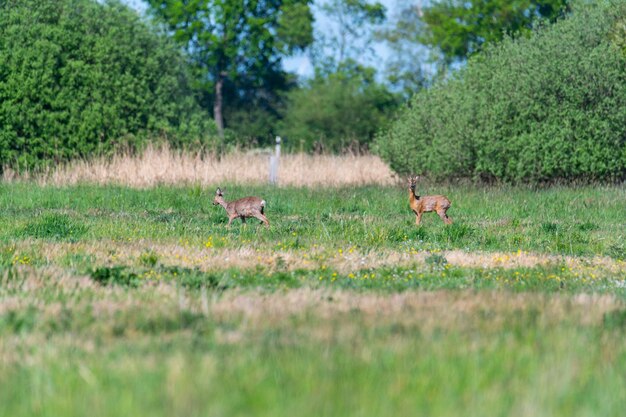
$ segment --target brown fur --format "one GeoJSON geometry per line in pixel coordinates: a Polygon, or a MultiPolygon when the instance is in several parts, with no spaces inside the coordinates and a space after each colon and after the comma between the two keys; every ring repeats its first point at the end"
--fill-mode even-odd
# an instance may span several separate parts
{"type": "Polygon", "coordinates": [[[415,191],[418,176],[413,177],[409,177],[409,202],[411,210],[416,214],[416,225],[420,226],[421,217],[424,212],[436,212],[446,224],[452,224],[452,220],[446,213],[451,206],[450,200],[446,197],[442,195],[424,196],[419,196],[415,191]]]}
{"type": "Polygon", "coordinates": [[[233,220],[240,217],[243,223],[245,223],[246,218],[253,217],[258,219],[269,228],[270,224],[268,219],[264,214],[265,201],[257,197],[246,197],[230,202],[225,201],[222,190],[217,188],[213,203],[215,205],[221,205],[226,211],[229,217],[228,226],[230,226],[233,220]]]}

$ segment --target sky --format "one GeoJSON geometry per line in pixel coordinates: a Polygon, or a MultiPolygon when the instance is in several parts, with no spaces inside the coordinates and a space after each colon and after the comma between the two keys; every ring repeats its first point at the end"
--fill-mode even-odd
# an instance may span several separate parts
{"type": "MultiPolygon", "coordinates": [[[[287,71],[292,72],[305,77],[312,75],[313,69],[310,60],[305,56],[296,56],[284,60],[284,66],[287,71]]],[[[368,64],[375,66],[382,70],[385,60],[389,54],[389,50],[383,42],[377,42],[373,46],[376,56],[373,62],[368,62],[368,64]]],[[[393,15],[394,7],[398,4],[399,0],[377,0],[387,8],[387,17],[389,18],[393,15]]],[[[315,16],[315,21],[316,29],[320,30],[329,24],[325,16],[318,13],[315,16]]]]}
{"type": "MultiPolygon", "coordinates": [[[[302,77],[312,76],[313,70],[311,63],[307,56],[301,55],[283,59],[283,65],[286,71],[295,73],[302,77]]],[[[385,60],[388,55],[389,51],[384,43],[379,43],[374,45],[374,49],[377,59],[372,64],[382,70],[385,60]]],[[[396,8],[400,0],[377,0],[387,8],[387,14],[388,18],[392,17],[396,8]]],[[[146,8],[145,3],[141,0],[121,0],[142,14],[146,8]]],[[[316,28],[322,29],[329,24],[327,20],[322,14],[315,14],[316,28]]]]}

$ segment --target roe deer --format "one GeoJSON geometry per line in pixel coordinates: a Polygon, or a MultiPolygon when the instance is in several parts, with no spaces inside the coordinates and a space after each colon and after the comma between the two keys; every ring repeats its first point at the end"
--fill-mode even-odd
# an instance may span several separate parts
{"type": "Polygon", "coordinates": [[[244,224],[247,217],[256,217],[269,228],[270,225],[268,220],[264,214],[265,201],[257,197],[246,197],[230,202],[226,202],[223,196],[223,191],[219,188],[217,188],[213,203],[215,205],[221,205],[226,211],[229,217],[228,226],[230,226],[233,220],[240,217],[244,224]]]}
{"type": "Polygon", "coordinates": [[[452,220],[446,213],[450,207],[451,203],[448,198],[442,195],[422,196],[417,195],[415,191],[417,181],[419,177],[415,176],[408,177],[409,187],[409,201],[411,210],[416,214],[416,225],[420,226],[421,217],[424,212],[430,212],[435,211],[446,224],[451,224],[452,220]]]}

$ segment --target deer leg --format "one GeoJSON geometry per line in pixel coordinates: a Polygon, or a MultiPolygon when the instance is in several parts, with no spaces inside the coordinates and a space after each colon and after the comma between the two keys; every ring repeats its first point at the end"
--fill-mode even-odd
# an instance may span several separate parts
{"type": "Polygon", "coordinates": [[[446,213],[447,209],[445,210],[441,210],[437,211],[437,213],[444,222],[446,224],[452,224],[452,220],[451,219],[446,213]]]}
{"type": "Polygon", "coordinates": [[[422,213],[416,211],[415,213],[416,217],[416,221],[415,222],[418,227],[420,225],[422,213]]]}
{"type": "Polygon", "coordinates": [[[241,218],[242,224],[246,224],[246,218],[243,216],[241,216],[241,218]]]}
{"type": "Polygon", "coordinates": [[[254,213],[254,217],[260,220],[262,224],[265,224],[268,229],[270,225],[269,221],[265,215],[260,212],[259,212],[255,214],[254,213]]]}
{"type": "Polygon", "coordinates": [[[229,220],[227,226],[228,227],[230,227],[233,220],[239,216],[235,215],[231,215],[233,216],[229,216],[229,220]]]}
{"type": "Polygon", "coordinates": [[[261,215],[262,217],[261,221],[262,221],[268,229],[270,226],[269,220],[263,215],[261,215]]]}

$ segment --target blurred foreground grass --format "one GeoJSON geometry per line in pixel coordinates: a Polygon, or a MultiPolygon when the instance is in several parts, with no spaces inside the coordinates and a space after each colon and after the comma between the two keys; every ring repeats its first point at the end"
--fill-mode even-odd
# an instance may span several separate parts
{"type": "Polygon", "coordinates": [[[142,190],[84,186],[57,188],[21,183],[0,186],[0,416],[117,416],[121,415],[206,416],[268,415],[331,416],[419,415],[440,416],[620,416],[626,399],[626,275],[624,238],[626,193],[618,187],[558,188],[537,191],[515,188],[432,188],[427,192],[448,194],[454,226],[445,228],[437,216],[425,214],[422,228],[415,228],[403,188],[381,187],[318,189],[228,187],[230,199],[255,194],[267,199],[271,230],[250,223],[226,229],[224,209],[210,205],[213,191],[195,187],[160,187],[142,190]]]}

